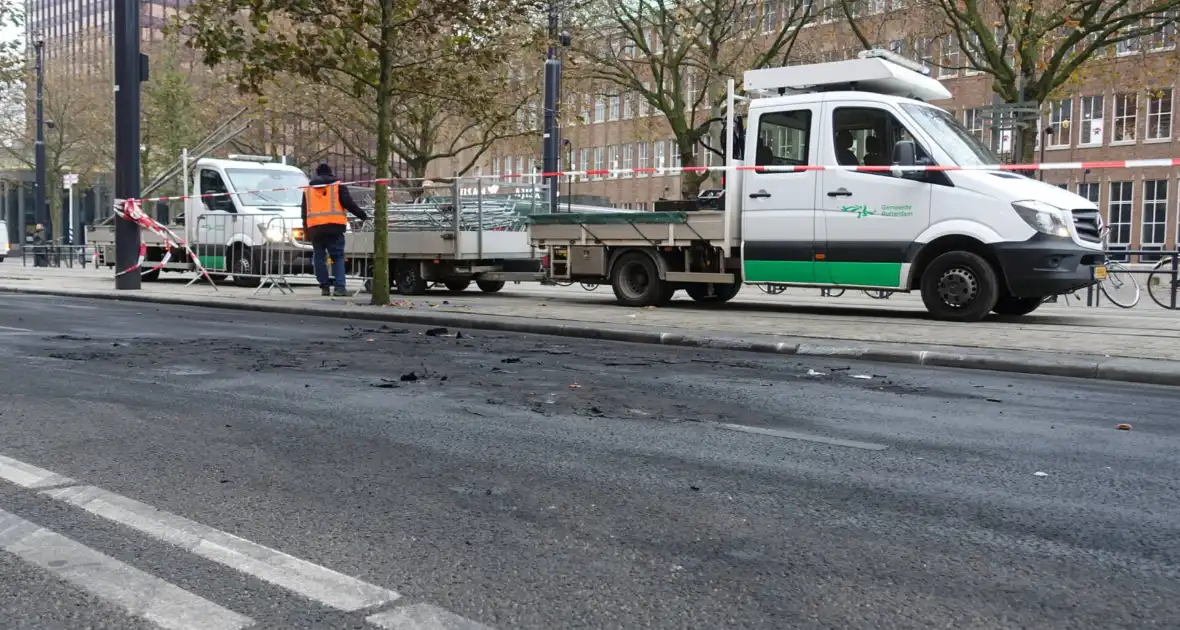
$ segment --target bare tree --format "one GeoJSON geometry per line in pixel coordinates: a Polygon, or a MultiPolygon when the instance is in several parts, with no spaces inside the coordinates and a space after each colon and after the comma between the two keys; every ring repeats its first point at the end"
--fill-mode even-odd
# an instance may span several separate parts
{"type": "MultiPolygon", "coordinates": [[[[744,70],[786,65],[795,53],[803,28],[814,20],[814,2],[803,0],[768,2],[761,0],[590,0],[576,12],[577,33],[571,70],[583,81],[595,86],[591,91],[609,95],[636,95],[662,116],[675,140],[681,164],[686,167],[698,166],[696,146],[704,138],[711,135],[717,147],[727,80],[733,78],[740,84],[744,70]]],[[[703,172],[685,172],[681,179],[681,197],[694,198],[709,175],[703,172]]]]}
{"type": "MultiPolygon", "coordinates": [[[[58,228],[61,207],[63,175],[76,172],[84,183],[109,169],[110,164],[103,148],[109,126],[99,96],[110,93],[93,82],[88,83],[75,77],[49,78],[44,87],[46,175],[46,197],[50,205],[49,226],[51,234],[60,235],[58,228]]],[[[0,153],[31,170],[35,168],[35,130],[32,124],[7,124],[0,128],[0,153]]]]}
{"type": "MultiPolygon", "coordinates": [[[[1089,63],[1119,53],[1134,52],[1144,47],[1161,49],[1174,45],[1180,9],[1180,0],[1044,0],[1033,2],[1026,0],[917,0],[916,10],[923,11],[951,37],[961,50],[964,68],[990,75],[994,92],[1007,103],[1032,102],[1039,106],[1047,101],[1089,63]]],[[[1037,130],[1026,126],[1018,131],[1019,155],[1025,160],[1032,155],[1037,130]]]]}

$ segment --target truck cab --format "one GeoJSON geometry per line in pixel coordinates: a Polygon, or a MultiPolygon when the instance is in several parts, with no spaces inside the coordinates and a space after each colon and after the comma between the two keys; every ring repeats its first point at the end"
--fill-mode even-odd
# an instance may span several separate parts
{"type": "Polygon", "coordinates": [[[939,319],[978,320],[992,312],[1018,316],[1033,311],[1048,296],[1069,292],[1093,283],[1105,273],[1099,209],[1087,199],[1023,175],[998,169],[996,156],[948,112],[925,102],[952,97],[941,84],[900,59],[868,54],[857,60],[750,71],[745,74],[745,89],[765,96],[750,99],[746,125],[744,156],[755,168],[743,170],[728,192],[731,204],[740,205],[741,276],[749,283],[919,291],[928,310],[939,319]]]}
{"type": "Polygon", "coordinates": [[[203,266],[211,272],[232,275],[235,283],[242,286],[258,286],[263,266],[280,260],[289,265],[291,257],[267,257],[262,254],[263,244],[286,245],[301,251],[298,241],[302,230],[301,207],[303,192],[309,181],[306,175],[297,167],[276,163],[265,157],[231,155],[229,159],[201,159],[192,164],[190,193],[185,202],[185,229],[186,237],[203,266]]]}

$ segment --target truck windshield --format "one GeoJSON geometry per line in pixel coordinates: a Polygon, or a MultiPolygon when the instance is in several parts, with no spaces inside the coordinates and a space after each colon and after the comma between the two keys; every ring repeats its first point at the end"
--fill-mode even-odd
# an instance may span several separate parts
{"type": "Polygon", "coordinates": [[[239,199],[242,206],[250,207],[267,206],[300,206],[303,193],[300,187],[308,185],[308,179],[303,173],[295,171],[260,169],[227,169],[227,174],[235,192],[257,191],[250,194],[240,194],[239,199]]]}
{"type": "Polygon", "coordinates": [[[968,166],[997,165],[999,161],[989,148],[982,143],[977,137],[959,123],[957,119],[946,111],[930,106],[906,103],[901,106],[927,134],[936,141],[943,150],[948,154],[956,166],[968,166]]]}

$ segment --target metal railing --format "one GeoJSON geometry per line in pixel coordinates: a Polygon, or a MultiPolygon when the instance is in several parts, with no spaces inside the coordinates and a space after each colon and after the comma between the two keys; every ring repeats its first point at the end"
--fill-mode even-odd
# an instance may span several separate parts
{"type": "Polygon", "coordinates": [[[37,267],[70,268],[79,267],[84,268],[92,262],[94,257],[94,248],[86,245],[66,245],[53,243],[55,244],[30,244],[20,247],[20,256],[24,267],[32,266],[37,267]]]}
{"type": "MultiPolygon", "coordinates": [[[[1180,310],[1180,250],[1121,250],[1107,251],[1106,278],[1086,288],[1084,300],[1087,307],[1097,307],[1110,304],[1123,308],[1133,308],[1142,303],[1142,289],[1146,288],[1149,296],[1158,306],[1170,310],[1180,310]]],[[[1064,295],[1067,305],[1072,298],[1081,301],[1081,296],[1076,293],[1064,295]]]]}

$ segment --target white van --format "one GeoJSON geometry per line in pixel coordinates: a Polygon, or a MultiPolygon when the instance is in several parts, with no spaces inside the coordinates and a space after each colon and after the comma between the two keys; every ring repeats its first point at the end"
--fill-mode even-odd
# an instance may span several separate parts
{"type": "Polygon", "coordinates": [[[0,219],[0,262],[3,262],[7,256],[10,250],[10,244],[8,240],[9,235],[6,221],[0,219]]]}
{"type": "Polygon", "coordinates": [[[637,218],[551,215],[537,218],[530,231],[534,246],[557,248],[549,264],[555,279],[609,278],[621,303],[642,306],[664,303],[680,288],[698,302],[726,302],[738,292],[742,282],[920,292],[927,309],[939,319],[974,321],[991,313],[1020,316],[1036,309],[1046,297],[1088,286],[1106,275],[1099,209],[1085,198],[1025,176],[992,168],[998,160],[948,112],[926,102],[952,97],[944,87],[907,60],[876,52],[857,60],[747,71],[743,83],[749,99],[730,95],[728,128],[741,129],[732,111],[739,100],[749,102],[744,133],[731,140],[729,166],[743,169],[727,174],[724,212],[649,213],[637,218]]]}

